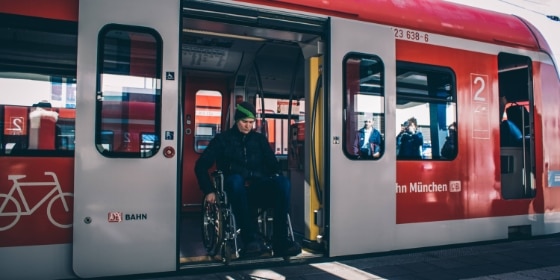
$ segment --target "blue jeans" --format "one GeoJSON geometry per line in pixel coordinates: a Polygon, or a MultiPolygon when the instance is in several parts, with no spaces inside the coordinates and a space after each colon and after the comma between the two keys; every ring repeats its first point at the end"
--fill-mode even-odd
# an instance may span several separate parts
{"type": "Polygon", "coordinates": [[[235,216],[238,225],[241,230],[241,236],[244,242],[252,242],[258,232],[257,213],[258,208],[268,209],[269,208],[274,208],[273,238],[273,242],[280,242],[287,239],[287,214],[289,209],[291,185],[288,179],[284,176],[280,176],[257,178],[250,181],[248,186],[246,186],[246,180],[240,175],[235,174],[225,177],[225,188],[235,216]]]}

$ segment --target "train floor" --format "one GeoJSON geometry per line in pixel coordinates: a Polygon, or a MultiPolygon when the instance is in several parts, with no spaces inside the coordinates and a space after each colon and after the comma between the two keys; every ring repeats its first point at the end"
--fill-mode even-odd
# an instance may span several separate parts
{"type": "MultiPolygon", "coordinates": [[[[186,269],[193,269],[193,267],[219,266],[223,264],[220,256],[208,256],[206,249],[204,247],[202,240],[202,231],[201,227],[202,223],[201,219],[202,215],[198,212],[191,213],[183,213],[180,233],[180,265],[186,269]]],[[[234,265],[244,265],[263,262],[276,261],[284,260],[278,257],[274,258],[271,251],[269,254],[265,252],[257,258],[246,259],[246,258],[233,259],[234,265]]],[[[323,254],[306,249],[304,249],[301,254],[293,258],[295,260],[300,260],[319,257],[323,254]]],[[[297,235],[295,235],[296,241],[300,241],[297,235]]]]}
{"type": "Polygon", "coordinates": [[[134,279],[169,280],[224,279],[295,279],[299,280],[362,279],[497,279],[536,279],[545,280],[560,279],[560,233],[549,236],[476,243],[383,253],[339,258],[297,258],[289,261],[265,262],[255,262],[242,264],[220,265],[197,269],[186,269],[176,273],[157,274],[134,277],[134,279]]]}

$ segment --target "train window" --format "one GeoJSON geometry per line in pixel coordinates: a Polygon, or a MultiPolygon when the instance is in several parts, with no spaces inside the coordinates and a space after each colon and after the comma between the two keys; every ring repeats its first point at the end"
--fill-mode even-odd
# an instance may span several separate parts
{"type": "Polygon", "coordinates": [[[396,110],[397,126],[397,159],[408,160],[436,159],[451,160],[455,158],[457,153],[457,125],[456,98],[455,74],[449,68],[403,62],[397,62],[397,106],[396,110]],[[448,146],[452,146],[449,152],[448,146]]]}
{"type": "Polygon", "coordinates": [[[74,140],[76,89],[77,22],[65,21],[0,14],[0,21],[4,22],[0,28],[0,85],[0,122],[3,126],[0,135],[0,154],[14,156],[73,156],[74,140]]]}
{"type": "Polygon", "coordinates": [[[0,72],[0,91],[6,94],[1,94],[1,115],[4,120],[3,132],[1,136],[2,142],[1,152],[6,155],[37,155],[38,153],[52,155],[68,155],[60,151],[74,151],[75,103],[76,81],[73,77],[17,72],[0,72]]]}
{"type": "Polygon", "coordinates": [[[357,54],[350,54],[345,58],[344,65],[345,84],[344,87],[346,94],[344,98],[345,119],[344,132],[345,137],[343,146],[345,154],[349,157],[354,159],[369,160],[375,160],[381,158],[384,152],[385,122],[384,73],[383,71],[384,67],[380,58],[373,56],[357,54]]]}
{"type": "Polygon", "coordinates": [[[145,158],[153,156],[160,148],[161,96],[161,48],[162,44],[160,36],[153,29],[115,25],[108,25],[100,31],[98,50],[99,54],[96,127],[96,146],[99,152],[108,157],[134,157],[145,158]]]}
{"type": "MultiPolygon", "coordinates": [[[[215,135],[221,131],[222,103],[222,95],[219,91],[200,90],[196,93],[195,106],[195,133],[194,148],[196,152],[201,153],[205,150],[210,141],[215,135]]],[[[189,116],[187,116],[186,123],[190,122],[189,116]]]]}

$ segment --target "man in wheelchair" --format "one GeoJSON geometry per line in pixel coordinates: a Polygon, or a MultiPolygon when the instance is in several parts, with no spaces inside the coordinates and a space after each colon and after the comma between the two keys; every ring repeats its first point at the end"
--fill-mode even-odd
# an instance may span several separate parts
{"type": "Polygon", "coordinates": [[[256,214],[257,208],[274,208],[272,247],[275,256],[285,257],[298,255],[301,251],[300,244],[288,238],[287,223],[291,188],[289,180],[281,174],[280,165],[265,136],[253,130],[256,114],[255,106],[248,102],[244,102],[237,105],[234,117],[235,125],[230,129],[215,136],[195,164],[195,171],[199,185],[208,203],[215,203],[216,196],[208,170],[215,164],[224,174],[224,186],[240,229],[240,236],[245,246],[242,252],[244,256],[257,256],[268,250],[263,239],[259,236],[256,214]]]}

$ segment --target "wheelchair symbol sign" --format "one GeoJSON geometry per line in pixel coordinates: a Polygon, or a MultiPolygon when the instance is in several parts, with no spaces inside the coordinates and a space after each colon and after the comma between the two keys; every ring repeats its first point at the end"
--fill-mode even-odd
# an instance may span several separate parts
{"type": "Polygon", "coordinates": [[[173,71],[170,71],[166,72],[166,80],[174,80],[175,75],[173,71]]]}

